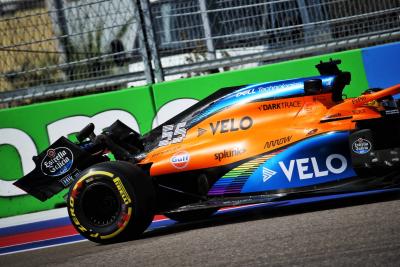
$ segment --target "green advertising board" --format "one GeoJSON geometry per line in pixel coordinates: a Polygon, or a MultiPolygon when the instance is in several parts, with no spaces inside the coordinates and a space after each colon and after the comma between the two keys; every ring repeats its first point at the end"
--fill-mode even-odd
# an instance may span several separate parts
{"type": "Polygon", "coordinates": [[[113,123],[117,118],[139,132],[144,133],[151,129],[151,122],[154,116],[154,111],[149,87],[137,87],[118,91],[38,104],[16,108],[0,110],[0,199],[0,217],[8,216],[53,208],[63,202],[64,191],[44,203],[28,195],[11,184],[15,179],[19,178],[34,168],[34,164],[31,158],[46,148],[61,136],[68,136],[78,131],[91,121],[95,124],[97,132],[113,123]]]}

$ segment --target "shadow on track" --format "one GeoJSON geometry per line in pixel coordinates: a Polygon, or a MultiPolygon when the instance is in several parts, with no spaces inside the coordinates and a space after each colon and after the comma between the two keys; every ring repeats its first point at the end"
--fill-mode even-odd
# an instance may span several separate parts
{"type": "Polygon", "coordinates": [[[172,234],[187,231],[204,228],[251,221],[263,219],[271,219],[277,217],[281,217],[312,212],[356,206],[384,202],[392,201],[400,199],[400,194],[399,190],[394,192],[388,192],[365,196],[358,196],[340,199],[330,200],[326,200],[314,203],[300,204],[285,207],[275,206],[264,207],[262,206],[245,208],[233,211],[229,211],[222,213],[218,213],[207,219],[186,223],[177,223],[170,226],[155,229],[145,232],[140,239],[144,239],[172,234]]]}

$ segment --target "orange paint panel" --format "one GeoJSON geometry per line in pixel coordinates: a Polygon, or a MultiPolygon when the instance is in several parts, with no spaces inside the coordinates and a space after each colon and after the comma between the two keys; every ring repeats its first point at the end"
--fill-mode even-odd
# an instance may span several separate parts
{"type": "Polygon", "coordinates": [[[400,91],[400,84],[382,91],[361,96],[357,98],[347,99],[339,103],[332,102],[331,94],[314,95],[236,104],[209,117],[187,130],[186,135],[182,142],[157,148],[147,155],[146,159],[140,163],[154,162],[150,170],[152,176],[220,166],[225,165],[270,152],[314,135],[334,131],[351,130],[355,128],[355,121],[365,119],[382,117],[374,106],[365,106],[368,102],[379,99],[384,96],[400,91]]]}

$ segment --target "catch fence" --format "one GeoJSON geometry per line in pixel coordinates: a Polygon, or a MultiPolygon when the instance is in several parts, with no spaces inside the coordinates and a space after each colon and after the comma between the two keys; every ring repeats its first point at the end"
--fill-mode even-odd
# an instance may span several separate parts
{"type": "Polygon", "coordinates": [[[400,40],[400,0],[182,0],[2,0],[0,6],[0,105],[7,106],[29,103],[43,99],[110,90],[180,78],[216,73],[234,69],[256,66],[289,59],[375,45],[400,40]]]}

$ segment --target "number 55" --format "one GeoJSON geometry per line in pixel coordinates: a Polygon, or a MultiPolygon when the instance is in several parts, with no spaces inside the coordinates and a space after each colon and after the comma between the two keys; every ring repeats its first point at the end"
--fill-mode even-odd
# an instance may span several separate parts
{"type": "Polygon", "coordinates": [[[187,129],[185,128],[186,124],[186,122],[181,122],[175,125],[164,125],[163,127],[161,139],[159,143],[159,146],[164,146],[168,145],[172,143],[173,144],[182,142],[186,135],[186,133],[187,129]]]}

